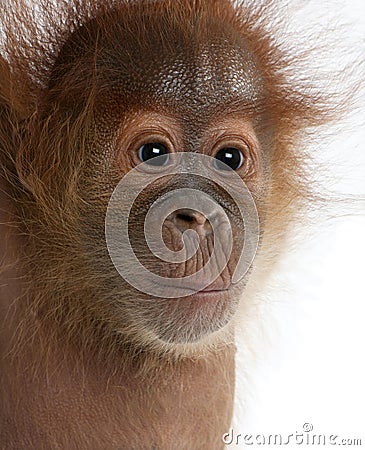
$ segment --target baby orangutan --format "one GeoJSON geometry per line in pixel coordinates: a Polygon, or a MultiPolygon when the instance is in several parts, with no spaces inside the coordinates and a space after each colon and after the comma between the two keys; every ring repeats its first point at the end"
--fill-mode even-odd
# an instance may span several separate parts
{"type": "Polygon", "coordinates": [[[320,96],[288,75],[293,55],[287,55],[269,32],[269,1],[258,7],[247,1],[238,6],[227,0],[95,0],[57,0],[53,3],[41,0],[33,10],[22,0],[8,0],[0,17],[4,40],[0,65],[0,204],[2,228],[0,302],[0,442],[3,449],[223,449],[222,435],[229,429],[232,413],[235,379],[234,329],[237,310],[251,302],[244,290],[256,268],[255,251],[271,266],[287,227],[307,189],[302,169],[303,155],[295,150],[295,140],[305,128],[325,122],[328,113],[320,96]]]}

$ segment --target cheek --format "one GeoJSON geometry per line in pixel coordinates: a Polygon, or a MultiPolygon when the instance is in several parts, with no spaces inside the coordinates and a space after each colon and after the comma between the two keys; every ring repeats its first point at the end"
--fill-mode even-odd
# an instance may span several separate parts
{"type": "Polygon", "coordinates": [[[263,220],[266,213],[268,200],[269,198],[271,188],[272,172],[271,166],[270,157],[267,152],[261,151],[259,162],[257,164],[254,174],[246,179],[244,181],[253,198],[257,208],[259,216],[261,221],[263,220]]]}
{"type": "Polygon", "coordinates": [[[83,176],[89,183],[90,189],[92,189],[92,184],[109,189],[111,185],[115,186],[120,180],[131,168],[129,164],[125,149],[118,149],[118,131],[122,118],[118,118],[110,112],[117,110],[117,105],[112,103],[108,105],[108,111],[97,112],[97,119],[92,126],[85,143],[85,148],[87,149],[84,167],[83,176]]]}

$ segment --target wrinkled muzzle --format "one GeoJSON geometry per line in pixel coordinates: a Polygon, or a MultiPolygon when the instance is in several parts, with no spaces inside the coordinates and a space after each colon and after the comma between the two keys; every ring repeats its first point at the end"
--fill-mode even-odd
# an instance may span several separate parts
{"type": "Polygon", "coordinates": [[[167,168],[157,171],[149,166],[144,168],[142,164],[125,176],[117,186],[110,200],[106,220],[106,236],[109,253],[116,268],[122,277],[133,286],[144,293],[158,297],[175,298],[187,296],[200,291],[226,290],[241,280],[249,268],[256,252],[259,233],[257,211],[251,195],[240,177],[233,170],[221,177],[214,168],[210,157],[194,154],[194,167],[189,153],[181,153],[179,158],[175,156],[176,161],[167,168]]]}

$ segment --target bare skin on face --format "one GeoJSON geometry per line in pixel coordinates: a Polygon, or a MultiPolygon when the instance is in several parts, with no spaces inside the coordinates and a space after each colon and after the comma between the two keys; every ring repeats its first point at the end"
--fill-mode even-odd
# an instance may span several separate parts
{"type": "MultiPolygon", "coordinates": [[[[259,229],[261,254],[274,255],[299,199],[306,192],[302,184],[300,159],[293,152],[292,141],[304,125],[323,121],[322,103],[283,78],[287,62],[265,31],[256,28],[262,10],[235,9],[229,1],[122,2],[114,6],[105,0],[91,6],[81,0],[75,1],[61,13],[42,3],[41,10],[48,11],[47,39],[37,39],[36,29],[29,26],[30,41],[18,42],[21,22],[11,1],[2,20],[9,36],[0,65],[0,189],[1,233],[7,237],[1,242],[0,303],[0,448],[39,449],[223,449],[222,435],[228,431],[232,415],[235,379],[234,366],[234,318],[239,307],[249,302],[244,293],[251,271],[238,283],[231,282],[245,241],[245,226],[234,199],[213,180],[186,173],[163,177],[142,191],[130,211],[128,234],[136,254],[149,271],[164,277],[167,296],[152,296],[133,287],[119,275],[109,256],[105,238],[105,219],[112,194],[121,179],[145,161],[152,161],[151,150],[166,156],[182,153],[210,156],[214,162],[231,157],[231,170],[245,183],[255,203],[261,225],[266,224],[265,234],[259,229]],[[210,219],[194,209],[177,208],[162,222],[162,237],[168,250],[180,252],[193,229],[198,251],[184,262],[169,263],[152,256],[145,241],[144,219],[153,204],[172,190],[187,187],[206,194],[214,203],[210,219]],[[225,245],[227,225],[232,231],[233,249],[223,270],[210,281],[211,272],[203,270],[216,245],[225,245]],[[169,283],[178,278],[190,276],[202,269],[202,275],[191,288],[191,295],[168,299],[169,283]],[[67,32],[61,23],[74,23],[67,32]],[[211,231],[214,219],[218,225],[216,234],[211,231]]],[[[29,20],[25,4],[18,12],[26,25],[29,20]]],[[[127,213],[129,204],[118,204],[118,214],[127,213]]]]}

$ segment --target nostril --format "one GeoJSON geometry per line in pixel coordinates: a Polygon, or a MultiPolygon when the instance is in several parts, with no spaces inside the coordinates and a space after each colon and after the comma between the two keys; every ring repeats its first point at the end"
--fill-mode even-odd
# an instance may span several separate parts
{"type": "Polygon", "coordinates": [[[191,215],[184,213],[177,213],[176,215],[177,219],[186,222],[191,223],[195,221],[195,218],[191,215]]]}
{"type": "Polygon", "coordinates": [[[211,226],[209,220],[200,212],[193,209],[185,208],[183,209],[179,209],[170,214],[167,220],[173,223],[178,230],[182,233],[190,229],[192,230],[199,231],[199,233],[207,234],[211,232],[211,226]]]}
{"type": "Polygon", "coordinates": [[[188,208],[184,209],[180,209],[176,211],[175,212],[175,219],[179,222],[183,223],[188,224],[204,225],[205,224],[207,220],[205,216],[201,213],[200,212],[193,209],[189,209],[188,208]]]}

